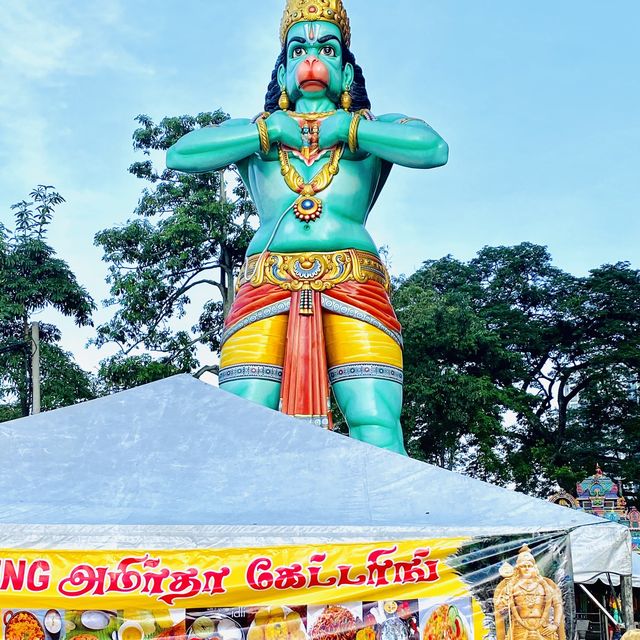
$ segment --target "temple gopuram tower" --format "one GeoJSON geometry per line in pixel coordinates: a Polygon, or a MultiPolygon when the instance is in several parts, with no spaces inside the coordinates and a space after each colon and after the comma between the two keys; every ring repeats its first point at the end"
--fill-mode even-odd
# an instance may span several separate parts
{"type": "Polygon", "coordinates": [[[585,478],[576,484],[576,498],[565,491],[561,491],[547,498],[553,503],[583,511],[629,527],[631,531],[632,547],[634,551],[640,552],[640,511],[635,507],[628,508],[626,500],[622,494],[618,484],[609,477],[604,475],[600,467],[596,464],[596,470],[594,474],[585,478]]]}

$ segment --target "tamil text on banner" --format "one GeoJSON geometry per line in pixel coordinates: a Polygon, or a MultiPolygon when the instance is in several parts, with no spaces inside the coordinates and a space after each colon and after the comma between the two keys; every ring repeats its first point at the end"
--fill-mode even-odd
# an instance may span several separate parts
{"type": "Polygon", "coordinates": [[[527,537],[443,538],[429,540],[250,548],[130,551],[0,550],[0,600],[3,640],[484,640],[565,640],[574,636],[571,628],[573,591],[567,535],[547,534],[527,537]]]}

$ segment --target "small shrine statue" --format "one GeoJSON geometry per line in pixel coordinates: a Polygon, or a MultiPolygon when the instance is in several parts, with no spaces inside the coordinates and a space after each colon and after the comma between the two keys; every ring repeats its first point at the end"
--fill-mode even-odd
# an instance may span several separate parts
{"type": "Polygon", "coordinates": [[[561,591],[554,581],[540,575],[535,559],[528,546],[524,544],[519,553],[514,567],[507,562],[500,567],[500,574],[503,578],[498,585],[494,594],[494,612],[496,628],[496,640],[565,640],[565,624],[561,591]]]}
{"type": "MultiPolygon", "coordinates": [[[[350,24],[341,0],[287,0],[280,28],[281,49],[267,92],[264,111],[254,119],[230,119],[221,125],[197,130],[185,135],[167,153],[169,168],[192,173],[212,171],[235,164],[258,210],[260,225],[250,245],[238,281],[237,295],[225,323],[219,375],[220,388],[321,426],[330,427],[329,384],[347,421],[352,437],[404,454],[400,419],[403,380],[401,328],[389,301],[389,275],[364,224],[394,164],[428,169],[447,163],[448,146],[426,122],[397,113],[374,116],[371,112],[363,75],[350,50],[350,24]]],[[[416,194],[416,211],[420,211],[420,194],[416,194]]]]}

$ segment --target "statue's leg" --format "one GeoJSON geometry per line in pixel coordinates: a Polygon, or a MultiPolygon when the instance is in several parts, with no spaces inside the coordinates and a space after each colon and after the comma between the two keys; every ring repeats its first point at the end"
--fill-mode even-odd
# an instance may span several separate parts
{"type": "Polygon", "coordinates": [[[275,410],[278,410],[280,397],[280,383],[266,380],[256,379],[245,379],[226,382],[219,385],[221,389],[275,410]]]}
{"type": "Polygon", "coordinates": [[[371,379],[355,379],[335,382],[332,386],[337,402],[347,421],[351,437],[393,451],[407,455],[403,443],[402,430],[399,417],[402,405],[402,385],[391,380],[371,379]]]}
{"type": "Polygon", "coordinates": [[[331,313],[323,313],[324,328],[330,379],[337,402],[349,426],[350,435],[355,438],[405,455],[400,418],[402,403],[402,351],[400,346],[390,335],[364,321],[331,313]]]}
{"type": "Polygon", "coordinates": [[[278,410],[288,316],[282,314],[254,322],[233,334],[223,345],[220,362],[220,388],[224,390],[273,409],[278,410]]]}

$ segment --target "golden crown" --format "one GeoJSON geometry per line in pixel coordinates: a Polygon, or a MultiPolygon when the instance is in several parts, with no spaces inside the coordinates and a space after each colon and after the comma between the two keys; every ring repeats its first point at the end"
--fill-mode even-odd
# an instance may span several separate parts
{"type": "Polygon", "coordinates": [[[326,21],[337,25],[341,32],[344,44],[348,47],[350,43],[350,28],[348,16],[341,0],[287,0],[281,23],[280,32],[281,44],[285,46],[287,33],[293,24],[309,21],[326,21]]]}

